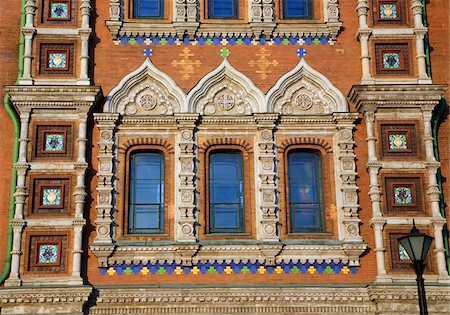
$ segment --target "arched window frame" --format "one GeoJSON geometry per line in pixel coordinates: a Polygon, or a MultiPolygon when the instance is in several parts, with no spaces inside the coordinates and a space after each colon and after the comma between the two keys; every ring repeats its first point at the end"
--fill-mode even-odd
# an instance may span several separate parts
{"type": "Polygon", "coordinates": [[[333,209],[332,205],[335,201],[333,200],[334,192],[334,185],[331,174],[334,174],[334,169],[330,161],[332,161],[332,153],[328,153],[325,148],[319,145],[299,144],[293,144],[284,150],[280,158],[283,162],[279,173],[284,175],[284,179],[280,181],[280,191],[281,223],[282,227],[281,232],[281,238],[285,239],[294,238],[304,238],[325,239],[332,238],[337,235],[336,227],[333,223],[332,214],[333,209]],[[323,231],[299,232],[292,231],[291,220],[291,216],[289,182],[289,154],[295,152],[303,152],[310,152],[318,155],[320,159],[321,169],[321,175],[322,205],[323,231]]]}
{"type": "Polygon", "coordinates": [[[173,167],[173,163],[169,156],[170,152],[164,146],[155,144],[145,145],[146,144],[133,146],[126,150],[124,159],[120,159],[124,162],[123,173],[123,187],[119,190],[124,192],[124,198],[120,198],[122,205],[119,204],[119,209],[123,209],[119,215],[119,222],[123,222],[123,226],[118,228],[118,238],[125,237],[125,238],[142,239],[169,239],[173,238],[172,225],[173,227],[173,214],[169,212],[172,207],[173,201],[173,180],[170,178],[173,167]],[[163,221],[164,219],[163,230],[161,233],[132,233],[129,231],[130,209],[130,181],[131,159],[132,155],[140,153],[146,153],[149,152],[154,152],[162,154],[164,166],[164,196],[163,221]]]}
{"type": "Polygon", "coordinates": [[[200,180],[199,187],[200,191],[199,202],[200,209],[199,220],[201,227],[199,230],[199,238],[202,239],[227,239],[250,239],[253,237],[255,225],[255,213],[253,213],[254,205],[254,192],[253,169],[254,165],[253,160],[253,154],[240,145],[234,144],[217,144],[209,147],[200,154],[199,176],[200,180]],[[244,221],[244,231],[241,233],[210,233],[210,211],[209,207],[210,199],[210,193],[209,184],[210,176],[209,169],[211,153],[218,151],[225,152],[240,152],[242,157],[244,189],[244,211],[243,215],[244,221]]]}

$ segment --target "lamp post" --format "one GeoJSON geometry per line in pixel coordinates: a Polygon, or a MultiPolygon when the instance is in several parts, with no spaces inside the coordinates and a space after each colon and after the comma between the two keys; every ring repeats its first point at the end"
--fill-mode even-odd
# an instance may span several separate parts
{"type": "Polygon", "coordinates": [[[416,227],[413,219],[413,227],[409,235],[399,238],[398,241],[404,248],[413,263],[413,266],[417,276],[416,280],[417,284],[420,312],[421,315],[428,315],[427,305],[423,275],[424,267],[424,261],[432,242],[434,238],[423,233],[420,233],[416,227]]]}

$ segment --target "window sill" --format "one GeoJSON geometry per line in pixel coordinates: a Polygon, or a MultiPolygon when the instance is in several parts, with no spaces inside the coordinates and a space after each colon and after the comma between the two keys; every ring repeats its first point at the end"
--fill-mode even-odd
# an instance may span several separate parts
{"type": "Polygon", "coordinates": [[[363,242],[347,242],[332,240],[293,240],[277,243],[268,242],[219,240],[217,242],[210,241],[189,244],[175,243],[164,241],[159,242],[155,241],[150,242],[142,241],[118,243],[114,245],[104,244],[91,245],[92,252],[98,257],[99,267],[107,267],[114,264],[133,263],[164,262],[172,262],[189,265],[219,260],[230,262],[258,262],[268,264],[274,264],[291,261],[308,262],[339,262],[353,266],[359,266],[359,258],[366,250],[367,244],[363,242]]]}

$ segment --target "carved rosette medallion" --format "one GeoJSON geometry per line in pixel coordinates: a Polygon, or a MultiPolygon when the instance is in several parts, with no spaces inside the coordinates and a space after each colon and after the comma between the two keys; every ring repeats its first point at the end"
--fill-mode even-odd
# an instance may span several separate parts
{"type": "Polygon", "coordinates": [[[223,110],[228,111],[232,109],[235,105],[235,98],[231,95],[227,94],[223,94],[219,96],[218,96],[216,101],[217,105],[221,107],[223,110]]]}
{"type": "Polygon", "coordinates": [[[153,109],[157,106],[157,100],[153,95],[149,94],[145,94],[141,96],[139,100],[140,105],[145,111],[149,111],[153,109]]]}
{"type": "Polygon", "coordinates": [[[295,104],[299,109],[303,111],[307,110],[311,108],[313,104],[311,97],[307,95],[303,94],[299,95],[295,98],[295,104]]]}

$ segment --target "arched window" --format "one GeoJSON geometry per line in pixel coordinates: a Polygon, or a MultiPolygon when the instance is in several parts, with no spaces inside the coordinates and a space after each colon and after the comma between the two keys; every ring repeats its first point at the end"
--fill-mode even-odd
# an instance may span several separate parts
{"type": "Polygon", "coordinates": [[[164,16],[164,0],[134,0],[133,17],[136,18],[163,18],[164,16]]]}
{"type": "Polygon", "coordinates": [[[313,233],[324,232],[325,228],[324,217],[321,159],[319,154],[313,151],[305,150],[296,150],[288,153],[288,170],[289,192],[289,206],[290,228],[290,233],[313,233]]]}
{"type": "Polygon", "coordinates": [[[307,19],[312,18],[312,0],[283,0],[283,18],[286,19],[307,19]]]}
{"type": "Polygon", "coordinates": [[[244,190],[243,167],[243,161],[241,152],[237,151],[213,151],[209,157],[209,233],[241,233],[245,231],[244,220],[244,190]]]}
{"type": "Polygon", "coordinates": [[[213,19],[238,19],[238,0],[208,0],[208,18],[213,19]]]}
{"type": "Polygon", "coordinates": [[[130,166],[129,191],[129,212],[128,229],[129,233],[140,234],[160,234],[164,232],[164,156],[162,152],[154,151],[152,152],[138,152],[131,155],[130,166]]]}

